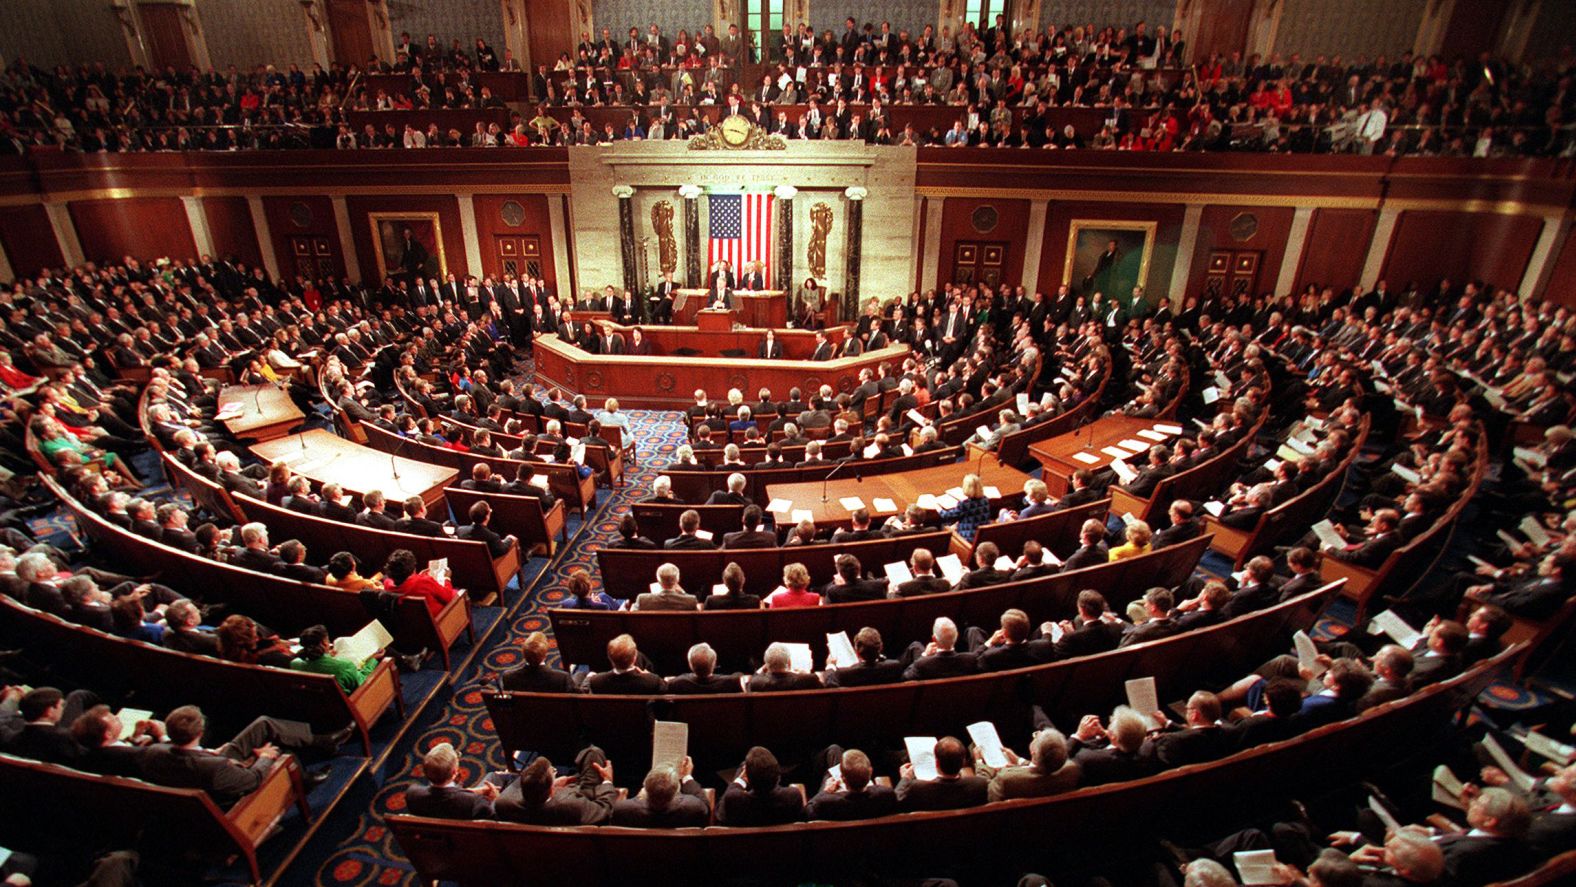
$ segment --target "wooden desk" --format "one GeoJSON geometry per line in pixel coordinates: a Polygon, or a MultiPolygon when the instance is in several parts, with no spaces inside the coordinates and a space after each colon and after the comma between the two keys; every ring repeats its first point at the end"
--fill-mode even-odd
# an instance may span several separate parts
{"type": "MultiPolygon", "coordinates": [[[[871,476],[859,480],[856,476],[857,463],[850,464],[830,480],[769,485],[769,498],[791,500],[793,510],[809,509],[817,526],[847,526],[851,524],[851,512],[839,502],[843,497],[858,497],[876,520],[902,512],[923,494],[939,495],[959,484],[966,473],[978,473],[984,485],[997,487],[1000,496],[991,499],[995,506],[1022,494],[1024,484],[1031,476],[1014,468],[1001,465],[989,458],[897,473],[871,476]],[[895,510],[876,509],[874,501],[877,497],[894,500],[895,510]],[[823,484],[827,501],[822,503],[823,484]]],[[[791,521],[791,511],[774,515],[780,525],[791,521]]]]}
{"type": "MultiPolygon", "coordinates": [[[[1168,436],[1166,441],[1155,441],[1137,434],[1141,430],[1155,429],[1156,424],[1175,428],[1178,423],[1163,419],[1144,419],[1118,415],[1099,419],[1079,430],[1031,444],[1028,451],[1044,466],[1043,478],[1052,496],[1062,496],[1069,490],[1072,473],[1083,468],[1098,471],[1109,466],[1116,458],[1103,450],[1124,440],[1131,440],[1147,446],[1174,440],[1175,435],[1168,436]],[[1076,458],[1075,454],[1083,454],[1087,459],[1076,458]]],[[[1123,460],[1136,471],[1147,465],[1147,457],[1141,452],[1123,460]]]]}
{"type": "Polygon", "coordinates": [[[220,410],[232,402],[242,406],[242,413],[237,417],[223,422],[231,434],[238,438],[267,441],[281,437],[304,420],[304,415],[285,391],[270,384],[246,386],[230,385],[222,388],[217,401],[220,410]]]}
{"type": "Polygon", "coordinates": [[[357,444],[321,428],[255,445],[249,449],[264,462],[285,461],[294,473],[302,475],[319,484],[327,482],[339,483],[347,493],[359,495],[372,490],[380,490],[388,501],[397,503],[413,495],[420,495],[430,508],[443,500],[443,490],[459,475],[457,470],[384,453],[379,450],[357,444]],[[398,479],[394,475],[395,465],[398,470],[398,479]]]}
{"type": "MultiPolygon", "coordinates": [[[[740,322],[749,327],[768,328],[780,328],[785,326],[787,321],[787,301],[783,290],[742,291],[736,289],[731,295],[733,307],[740,322]]],[[[696,314],[710,304],[710,290],[682,288],[676,290],[673,319],[675,325],[687,325],[695,319],[696,314]]]]}
{"type": "MultiPolygon", "coordinates": [[[[910,351],[907,345],[895,345],[855,357],[816,362],[807,360],[814,347],[814,334],[801,331],[777,331],[775,340],[783,345],[784,360],[754,360],[765,333],[757,329],[707,334],[693,327],[641,327],[642,334],[652,346],[653,355],[593,355],[550,334],[535,340],[535,373],[540,384],[584,395],[595,402],[615,396],[625,408],[683,409],[693,404],[693,391],[701,388],[717,398],[736,387],[752,399],[760,387],[769,388],[776,397],[785,399],[791,388],[798,387],[808,394],[826,383],[836,392],[850,392],[857,386],[860,369],[876,369],[883,361],[897,368],[910,351]],[[692,348],[699,354],[681,357],[673,353],[680,348],[692,348]],[[749,356],[725,356],[725,349],[749,356]]],[[[829,341],[840,341],[844,329],[827,330],[829,341]]],[[[613,327],[630,341],[628,327],[613,327]]]]}

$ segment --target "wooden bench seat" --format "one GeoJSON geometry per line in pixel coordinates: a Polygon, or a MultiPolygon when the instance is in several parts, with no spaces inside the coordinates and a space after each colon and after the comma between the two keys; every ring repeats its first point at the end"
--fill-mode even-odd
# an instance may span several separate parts
{"type": "MultiPolygon", "coordinates": [[[[359,593],[253,571],[188,553],[115,526],[70,496],[50,476],[40,478],[71,514],[82,533],[92,541],[94,550],[109,562],[143,575],[156,575],[179,591],[198,594],[205,602],[221,602],[290,637],[312,624],[324,624],[334,636],[354,634],[372,618],[359,593]]],[[[384,618],[385,626],[403,646],[412,649],[427,647],[439,651],[446,670],[450,664],[450,650],[462,634],[472,635],[470,597],[460,593],[434,617],[421,598],[401,598],[391,619],[384,618]]]]}
{"type": "Polygon", "coordinates": [[[1268,418],[1266,410],[1244,436],[1233,445],[1198,465],[1160,480],[1148,498],[1141,498],[1126,491],[1118,483],[1109,487],[1112,514],[1119,515],[1129,513],[1158,530],[1169,524],[1168,508],[1177,499],[1213,499],[1240,470],[1240,461],[1249,450],[1268,418]]]}
{"type": "Polygon", "coordinates": [[[150,842],[196,854],[210,863],[224,864],[233,856],[244,860],[253,887],[264,884],[257,851],[293,805],[310,820],[301,766],[295,756],[285,755],[262,779],[257,789],[225,811],[200,789],[170,788],[135,779],[94,774],[0,753],[0,815],[15,831],[47,841],[69,834],[84,847],[140,847],[150,842]]]}
{"type": "MultiPolygon", "coordinates": [[[[764,508],[770,500],[767,490],[770,485],[822,480],[844,463],[828,461],[823,465],[794,468],[749,469],[742,471],[747,483],[745,495],[764,508]]],[[[713,492],[726,489],[726,482],[730,472],[719,469],[707,470],[677,470],[672,466],[662,472],[671,479],[674,495],[687,502],[704,502],[713,492]]],[[[865,477],[913,470],[956,462],[963,450],[955,446],[916,455],[857,462],[858,471],[865,477]]],[[[844,467],[838,476],[848,476],[854,469],[844,467]]]]}
{"type": "Polygon", "coordinates": [[[533,473],[548,476],[550,490],[572,508],[578,509],[584,517],[596,503],[595,477],[580,478],[575,465],[539,462],[523,463],[519,460],[464,453],[445,447],[433,446],[399,436],[369,423],[362,426],[367,436],[367,446],[392,454],[459,470],[462,478],[469,478],[472,465],[482,461],[489,464],[495,473],[507,480],[513,480],[520,464],[530,464],[533,473]]]}
{"type": "Polygon", "coordinates": [[[1079,591],[1089,588],[1102,590],[1113,608],[1121,607],[1153,586],[1173,587],[1187,579],[1210,541],[1205,536],[1188,542],[1124,560],[1018,582],[914,597],[785,609],[644,612],[549,609],[555,637],[566,662],[603,667],[606,642],[623,633],[632,634],[641,650],[667,675],[688,671],[686,656],[689,646],[702,640],[714,646],[724,669],[756,663],[768,644],[776,641],[808,643],[817,651],[824,649],[826,634],[846,630],[851,638],[861,627],[870,626],[881,632],[888,655],[895,658],[909,641],[929,638],[934,619],[945,615],[960,625],[996,626],[1003,611],[1015,607],[1027,612],[1036,626],[1045,619],[1070,617],[1079,591]]]}
{"type": "Polygon", "coordinates": [[[0,596],[0,629],[8,646],[24,650],[30,660],[111,698],[131,697],[143,708],[166,710],[186,704],[199,704],[210,719],[241,729],[256,716],[265,715],[309,723],[320,732],[332,732],[354,724],[366,755],[371,755],[370,728],[393,706],[402,719],[404,714],[399,675],[392,659],[384,659],[357,689],[347,695],[332,676],[228,661],[126,639],[73,623],[0,596]]]}
{"type": "Polygon", "coordinates": [[[719,542],[724,534],[740,530],[745,506],[735,505],[692,505],[679,502],[636,502],[631,506],[640,534],[660,544],[665,540],[679,535],[679,518],[685,510],[695,510],[700,518],[700,528],[714,534],[719,542]]]}
{"type": "MultiPolygon", "coordinates": [[[[1322,788],[1338,780],[1364,778],[1374,767],[1413,752],[1417,738],[1442,728],[1487,685],[1494,672],[1521,652],[1515,647],[1453,679],[1291,739],[1245,750],[1223,759],[1170,770],[1145,778],[1044,798],[1014,800],[963,810],[911,813],[848,823],[817,822],[770,828],[632,829],[609,827],[543,827],[491,822],[440,820],[398,815],[385,819],[422,879],[452,881],[464,887],[495,884],[627,884],[649,880],[652,871],[682,871],[687,879],[718,882],[760,874],[765,859],[784,880],[840,881],[866,871],[914,872],[963,871],[1001,860],[1003,836],[1055,835],[1058,846],[1083,848],[1086,852],[1131,850],[1133,842],[1157,834],[1162,824],[1180,822],[1225,829],[1253,798],[1244,796],[1243,786],[1274,785],[1288,792],[1322,788]]],[[[1021,746],[1021,737],[1004,735],[1009,743],[1021,746]]]]}
{"type": "Polygon", "coordinates": [[[485,500],[492,508],[491,526],[499,533],[516,535],[523,546],[532,553],[551,557],[556,551],[556,543],[567,540],[565,509],[563,501],[555,501],[552,508],[544,512],[540,500],[533,497],[506,493],[479,492],[458,487],[445,488],[445,497],[457,514],[466,515],[472,505],[485,500]]]}

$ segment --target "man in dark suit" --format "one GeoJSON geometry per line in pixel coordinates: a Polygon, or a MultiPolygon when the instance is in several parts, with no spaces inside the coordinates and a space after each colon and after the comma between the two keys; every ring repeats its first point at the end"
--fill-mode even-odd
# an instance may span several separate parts
{"type": "Polygon", "coordinates": [[[458,529],[455,534],[456,538],[486,541],[491,557],[496,558],[501,557],[508,553],[517,541],[517,537],[513,535],[501,536],[489,526],[492,515],[491,505],[484,501],[478,501],[471,506],[468,513],[471,523],[458,529]]]}
{"type": "Polygon", "coordinates": [[[614,804],[611,822],[614,826],[641,828],[674,828],[703,827],[709,823],[711,813],[703,790],[691,774],[693,762],[686,757],[679,767],[661,766],[654,768],[645,778],[641,793],[614,804]]]}
{"type": "Polygon", "coordinates": [[[1173,501],[1167,512],[1172,525],[1155,533],[1151,542],[1151,550],[1157,550],[1175,545],[1195,538],[1203,532],[1203,522],[1194,517],[1194,507],[1192,502],[1184,499],[1178,499],[1173,501]]]}
{"type": "Polygon", "coordinates": [[[1384,508],[1375,512],[1367,528],[1367,538],[1339,548],[1327,547],[1328,553],[1338,560],[1359,566],[1374,569],[1382,565],[1386,559],[1402,542],[1397,530],[1400,520],[1399,512],[1394,509],[1384,508]]]}
{"type": "Polygon", "coordinates": [[[1293,577],[1280,585],[1279,600],[1283,602],[1316,589],[1323,583],[1317,570],[1318,564],[1317,555],[1310,548],[1298,547],[1287,552],[1287,564],[1293,577]]]}
{"type": "Polygon", "coordinates": [[[527,636],[521,647],[522,663],[501,674],[499,684],[502,689],[508,691],[543,693],[575,693],[577,688],[568,672],[545,664],[550,645],[544,633],[537,631],[527,636]]]}
{"type": "Polygon", "coordinates": [[[1163,769],[1212,760],[1230,753],[1230,738],[1219,724],[1222,708],[1219,698],[1213,693],[1201,691],[1193,693],[1186,703],[1185,724],[1180,726],[1169,723],[1145,743],[1147,747],[1141,754],[1153,758],[1163,769]]]}
{"type": "Polygon", "coordinates": [[[700,518],[699,513],[691,508],[681,513],[679,520],[680,535],[666,540],[663,545],[663,549],[708,550],[714,549],[715,545],[709,540],[700,538],[697,534],[699,530],[700,518]]]}
{"type": "Polygon", "coordinates": [[[823,332],[816,331],[816,344],[810,359],[813,361],[827,361],[832,359],[833,355],[833,349],[823,332]]]}
{"type": "Polygon", "coordinates": [[[1148,589],[1141,601],[1149,618],[1142,623],[1126,630],[1118,645],[1124,647],[1172,636],[1180,630],[1173,608],[1174,596],[1170,589],[1162,587],[1148,589]]]}
{"type": "Polygon", "coordinates": [[[320,516],[326,519],[347,523],[353,523],[356,515],[356,510],[346,503],[343,489],[339,484],[330,482],[323,485],[321,492],[321,501],[319,505],[320,516]]]}
{"type": "Polygon", "coordinates": [[[730,505],[745,506],[750,504],[750,500],[745,494],[747,480],[741,472],[734,472],[729,474],[726,481],[727,489],[714,491],[705,503],[707,505],[730,505]]]}
{"type": "Polygon", "coordinates": [[[1099,592],[1087,589],[1080,592],[1077,599],[1078,618],[1074,621],[1063,621],[1060,625],[1062,633],[1060,639],[1054,642],[1055,659],[1064,659],[1108,651],[1117,648],[1123,632],[1120,620],[1109,617],[1105,598],[1099,592]]]}
{"type": "Polygon", "coordinates": [[[1080,547],[1065,560],[1061,571],[1066,572],[1109,562],[1109,551],[1105,541],[1105,526],[1100,520],[1090,519],[1083,524],[1080,531],[1080,547]]]}
{"type": "Polygon", "coordinates": [[[1435,624],[1428,634],[1425,650],[1415,658],[1413,668],[1409,677],[1409,686],[1414,691],[1427,685],[1450,679],[1460,673],[1464,667],[1463,651],[1468,641],[1468,633],[1466,627],[1452,620],[1444,620],[1435,624]]]}
{"type": "Polygon", "coordinates": [[[729,549],[770,548],[776,547],[777,542],[775,534],[762,529],[763,513],[759,506],[750,503],[743,511],[741,521],[741,530],[724,535],[722,548],[729,549]]]}
{"type": "Polygon", "coordinates": [[[775,339],[774,331],[768,329],[764,340],[757,348],[757,359],[781,359],[783,355],[783,345],[775,339]]]}
{"type": "Polygon", "coordinates": [[[1268,487],[1255,487],[1245,495],[1245,504],[1230,507],[1220,515],[1219,521],[1224,526],[1249,532],[1257,526],[1261,518],[1272,506],[1273,493],[1268,487]]]}
{"type": "Polygon", "coordinates": [[[321,584],[326,576],[326,570],[306,563],[306,546],[298,540],[290,539],[280,544],[278,548],[280,559],[283,565],[280,572],[285,577],[308,583],[321,584]]]}
{"type": "Polygon", "coordinates": [[[1170,451],[1165,445],[1157,444],[1148,449],[1148,465],[1138,472],[1133,481],[1124,485],[1122,489],[1137,498],[1148,499],[1153,493],[1160,481],[1174,473],[1176,469],[1169,463],[1170,451]]]}
{"type": "Polygon", "coordinates": [[[969,648],[975,655],[982,671],[1000,671],[1037,665],[1046,661],[1049,651],[1044,643],[1031,643],[1029,639],[1031,627],[1027,614],[1015,608],[1006,610],[1000,617],[999,628],[987,638],[983,627],[973,626],[968,629],[969,648]]]}
{"type": "Polygon", "coordinates": [[[691,672],[667,679],[664,692],[672,694],[695,695],[739,692],[741,685],[741,675],[737,673],[715,674],[716,654],[711,646],[703,642],[692,646],[686,655],[691,672]]]}
{"type": "Polygon", "coordinates": [[[9,731],[1,750],[14,755],[56,764],[73,764],[84,756],[85,750],[74,738],[68,728],[61,726],[62,722],[72,723],[92,700],[91,695],[84,692],[74,693],[70,699],[58,689],[51,687],[39,687],[22,694],[17,702],[18,719],[22,722],[12,735],[9,731]]]}
{"type": "Polygon", "coordinates": [[[898,661],[885,658],[883,654],[883,640],[878,630],[868,626],[860,629],[853,639],[854,650],[858,661],[852,664],[840,663],[834,667],[829,666],[825,673],[825,684],[829,687],[853,687],[892,683],[903,681],[904,665],[898,661]]]}
{"type": "Polygon", "coordinates": [[[990,542],[983,542],[976,546],[974,553],[975,569],[963,574],[957,585],[958,590],[983,587],[1012,581],[1013,570],[996,569],[996,562],[1001,555],[997,546],[990,542]]]}
{"type": "Polygon", "coordinates": [[[871,516],[866,508],[862,507],[853,511],[850,515],[851,528],[847,529],[840,529],[833,534],[832,543],[843,543],[885,538],[885,533],[879,529],[871,527],[871,516]]]}
{"type": "Polygon", "coordinates": [[[792,657],[786,645],[779,643],[769,645],[763,657],[763,665],[761,671],[749,677],[745,690],[752,693],[790,691],[822,688],[822,684],[816,674],[792,671],[792,657]]]}
{"type": "Polygon", "coordinates": [[[905,680],[927,680],[975,673],[980,669],[976,657],[970,653],[957,651],[958,630],[952,619],[941,616],[934,621],[932,639],[923,647],[917,641],[911,644],[905,653],[904,661],[908,663],[904,673],[905,680]]]}
{"type": "MultiPolygon", "coordinates": [[[[178,788],[201,788],[223,807],[227,807],[255,790],[280,757],[282,751],[311,749],[332,755],[350,735],[351,727],[332,734],[314,734],[309,724],[260,716],[240,733],[215,750],[201,747],[206,722],[203,713],[195,706],[182,706],[172,711],[165,719],[166,742],[153,746],[144,759],[144,777],[155,784],[178,788]]],[[[314,774],[313,781],[320,781],[325,774],[314,774]]]]}
{"type": "Polygon", "coordinates": [[[423,499],[418,495],[406,499],[403,506],[404,516],[396,521],[395,528],[398,532],[433,538],[441,538],[445,536],[443,525],[428,518],[426,505],[423,499]]]}
{"type": "Polygon", "coordinates": [[[248,523],[239,528],[242,548],[232,553],[228,559],[231,564],[255,571],[273,574],[282,573],[283,564],[279,556],[270,550],[266,526],[260,523],[248,523]]]}
{"type": "Polygon", "coordinates": [[[607,653],[611,669],[607,671],[591,675],[585,680],[586,691],[597,694],[657,695],[663,691],[663,682],[660,677],[637,667],[638,649],[634,640],[629,634],[622,634],[607,643],[607,653]]]}
{"type": "Polygon", "coordinates": [[[779,825],[804,819],[804,799],[798,787],[782,786],[780,765],[771,751],[756,745],[748,751],[738,776],[728,787],[718,804],[718,823],[732,827],[754,827],[779,825]]]}
{"type": "Polygon", "coordinates": [[[1092,472],[1087,469],[1077,469],[1072,475],[1070,481],[1071,489],[1056,502],[1055,510],[1064,510],[1096,501],[1101,498],[1100,492],[1092,487],[1094,476],[1092,472]]]}
{"type": "Polygon", "coordinates": [[[365,509],[357,515],[354,522],[359,525],[371,527],[377,529],[392,530],[396,528],[396,520],[385,512],[386,502],[381,491],[374,490],[363,493],[362,500],[365,509]]]}
{"type": "Polygon", "coordinates": [[[989,782],[983,777],[975,775],[963,776],[962,771],[968,762],[967,749],[959,739],[949,736],[937,740],[934,749],[935,768],[937,773],[936,779],[917,779],[913,762],[905,763],[900,770],[901,779],[895,789],[899,809],[905,811],[958,809],[979,806],[987,803],[989,782]]]}
{"type": "Polygon", "coordinates": [[[820,593],[824,603],[832,604],[880,600],[887,596],[887,581],[883,579],[863,579],[863,568],[857,557],[851,554],[843,553],[834,558],[835,574],[833,580],[822,587],[820,593]]]}
{"type": "Polygon", "coordinates": [[[559,782],[555,768],[546,757],[538,757],[522,771],[519,777],[498,793],[493,803],[493,811],[499,820],[537,825],[573,826],[603,824],[609,820],[620,792],[612,782],[613,768],[601,749],[592,744],[581,750],[575,760],[576,776],[566,785],[559,782]]]}
{"type": "Polygon", "coordinates": [[[430,749],[423,758],[422,768],[426,781],[426,785],[413,785],[406,789],[405,796],[406,809],[413,815],[444,819],[467,820],[494,819],[494,802],[498,796],[498,787],[492,783],[484,781],[470,787],[455,785],[459,762],[457,753],[450,743],[442,742],[430,749]]]}
{"type": "Polygon", "coordinates": [[[1069,751],[1081,770],[1080,786],[1092,786],[1140,778],[1151,774],[1157,770],[1153,756],[1146,753],[1145,737],[1150,725],[1140,713],[1125,706],[1120,706],[1113,712],[1108,726],[1102,726],[1098,717],[1086,716],[1069,742],[1069,751]]]}
{"type": "Polygon", "coordinates": [[[1223,619],[1232,619],[1273,605],[1281,599],[1279,583],[1275,581],[1273,560],[1261,555],[1251,559],[1248,563],[1241,583],[1223,609],[1223,619]]]}
{"type": "Polygon", "coordinates": [[[885,816],[897,812],[897,799],[893,788],[872,783],[873,768],[868,755],[856,749],[843,751],[838,759],[839,777],[828,777],[821,789],[807,804],[805,810],[808,820],[855,821],[885,816]]]}
{"type": "Polygon", "coordinates": [[[952,587],[950,581],[934,574],[935,565],[933,553],[923,548],[916,548],[910,556],[909,567],[912,578],[899,584],[894,588],[889,588],[888,598],[904,598],[948,591],[952,587]]]}
{"type": "Polygon", "coordinates": [[[737,288],[746,291],[758,292],[767,289],[766,279],[759,262],[754,262],[748,271],[739,280],[737,288]]]}

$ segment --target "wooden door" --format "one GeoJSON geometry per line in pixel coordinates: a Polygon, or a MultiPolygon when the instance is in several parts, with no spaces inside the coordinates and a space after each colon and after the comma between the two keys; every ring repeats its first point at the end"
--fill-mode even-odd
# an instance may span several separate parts
{"type": "Polygon", "coordinates": [[[1191,59],[1207,60],[1213,53],[1219,53],[1223,59],[1229,59],[1234,52],[1242,52],[1246,58],[1247,37],[1255,0],[1208,0],[1202,3],[1197,33],[1189,52],[1191,59]]]}
{"type": "Polygon", "coordinates": [[[537,277],[544,278],[541,252],[540,239],[537,235],[498,235],[495,241],[495,254],[498,258],[498,274],[511,273],[519,277],[537,277]]]}
{"type": "Polygon", "coordinates": [[[1204,303],[1207,304],[1225,295],[1236,296],[1251,295],[1257,291],[1257,280],[1262,257],[1262,252],[1250,250],[1216,250],[1211,252],[1204,287],[1204,303]]]}
{"type": "MultiPolygon", "coordinates": [[[[550,70],[561,54],[573,52],[579,35],[572,26],[579,22],[581,31],[589,32],[591,28],[588,19],[591,0],[574,0],[572,13],[570,0],[530,0],[526,4],[528,49],[533,66],[547,65],[550,70]]],[[[625,37],[616,23],[612,28],[616,38],[625,37]]],[[[623,32],[627,32],[628,23],[623,23],[623,32]]]]}
{"type": "Polygon", "coordinates": [[[161,71],[168,67],[183,69],[192,66],[192,57],[185,33],[186,25],[179,5],[168,3],[150,3],[141,5],[137,9],[147,39],[151,65],[161,71]]]}
{"type": "Polygon", "coordinates": [[[955,245],[952,279],[955,283],[996,287],[1003,281],[1009,245],[1005,242],[958,241],[955,245]]]}
{"type": "Polygon", "coordinates": [[[334,61],[347,65],[352,64],[364,68],[375,51],[373,38],[365,0],[326,0],[328,22],[334,61]]]}

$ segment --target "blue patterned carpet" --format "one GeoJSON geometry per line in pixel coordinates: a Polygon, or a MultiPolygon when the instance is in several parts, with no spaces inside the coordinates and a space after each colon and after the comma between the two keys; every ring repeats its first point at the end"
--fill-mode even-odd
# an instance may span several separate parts
{"type": "Polygon", "coordinates": [[[615,538],[619,519],[630,510],[631,503],[649,492],[650,484],[685,438],[678,412],[628,411],[633,422],[631,438],[637,442],[637,464],[626,467],[626,485],[600,494],[599,506],[570,544],[561,549],[539,579],[507,616],[503,632],[495,633],[493,643],[466,671],[456,676],[452,697],[445,705],[435,706],[428,721],[410,733],[415,737],[409,747],[392,754],[370,801],[350,829],[326,838],[337,842],[314,873],[284,879],[288,883],[343,887],[352,885],[417,885],[418,881],[393,837],[383,825],[383,815],[403,810],[405,789],[417,779],[421,754],[440,742],[450,742],[462,755],[461,783],[470,784],[487,772],[506,768],[480,693],[495,681],[498,674],[519,662],[518,643],[529,633],[550,628],[544,609],[563,597],[562,581],[574,568],[590,569],[597,549],[615,538]]]}

